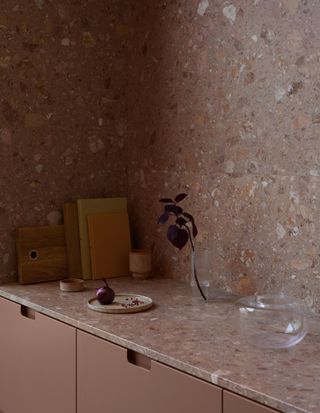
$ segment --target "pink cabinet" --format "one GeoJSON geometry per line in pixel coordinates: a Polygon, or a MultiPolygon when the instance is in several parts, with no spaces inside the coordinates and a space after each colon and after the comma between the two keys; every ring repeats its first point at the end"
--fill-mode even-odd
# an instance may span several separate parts
{"type": "Polygon", "coordinates": [[[138,413],[175,413],[179,412],[188,413],[200,412],[205,413],[222,413],[222,390],[217,387],[169,367],[165,366],[146,357],[133,352],[86,333],[77,331],[77,413],[97,412],[138,413]]]}
{"type": "Polygon", "coordinates": [[[223,413],[277,413],[277,411],[259,404],[250,400],[227,391],[223,391],[223,413]]]}
{"type": "Polygon", "coordinates": [[[5,299],[0,297],[0,412],[11,413],[76,413],[75,362],[76,334],[74,328],[5,299]]]}
{"type": "Polygon", "coordinates": [[[57,321],[6,299],[0,297],[0,413],[87,413],[91,412],[140,413],[192,413],[196,412],[207,413],[276,413],[276,411],[228,391],[152,360],[138,353],[126,349],[57,321]]]}

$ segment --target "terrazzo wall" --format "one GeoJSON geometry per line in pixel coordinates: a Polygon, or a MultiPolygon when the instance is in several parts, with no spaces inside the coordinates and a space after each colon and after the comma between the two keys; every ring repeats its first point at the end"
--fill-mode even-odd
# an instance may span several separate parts
{"type": "Polygon", "coordinates": [[[61,204],[82,197],[123,196],[127,193],[126,170],[126,126],[127,114],[126,97],[127,75],[127,27],[129,8],[125,1],[119,0],[102,1],[98,0],[1,0],[0,21],[0,162],[1,166],[0,193],[0,277],[2,281],[15,275],[14,229],[18,226],[61,223],[61,204]]]}
{"type": "Polygon", "coordinates": [[[195,216],[199,229],[196,246],[209,246],[213,253],[216,283],[228,290],[246,293],[256,290],[280,290],[304,298],[311,308],[320,311],[320,124],[319,83],[320,5],[317,0],[192,0],[152,1],[142,0],[132,5],[132,22],[134,33],[131,37],[129,64],[130,81],[129,108],[129,193],[132,217],[138,234],[138,246],[155,245],[155,271],[180,279],[188,279],[190,272],[189,249],[175,250],[166,239],[167,226],[156,225],[161,209],[159,197],[172,197],[181,191],[190,194],[182,206],[195,216]]]}
{"type": "Polygon", "coordinates": [[[14,230],[17,226],[60,223],[62,203],[81,197],[129,195],[131,221],[135,230],[137,247],[155,245],[154,272],[186,280],[190,277],[190,249],[176,250],[166,241],[166,227],[156,224],[161,208],[158,199],[186,191],[190,196],[182,203],[186,210],[195,216],[199,230],[196,247],[209,247],[213,255],[216,284],[228,290],[247,293],[256,289],[281,290],[304,298],[310,307],[320,311],[319,223],[320,219],[320,131],[319,79],[320,4],[315,0],[241,0],[228,2],[220,0],[131,1],[131,10],[126,1],[72,0],[61,2],[50,0],[2,0],[0,16],[0,85],[0,152],[2,171],[0,183],[0,272],[2,281],[15,275],[14,230]],[[127,130],[129,156],[127,160],[127,130]]]}

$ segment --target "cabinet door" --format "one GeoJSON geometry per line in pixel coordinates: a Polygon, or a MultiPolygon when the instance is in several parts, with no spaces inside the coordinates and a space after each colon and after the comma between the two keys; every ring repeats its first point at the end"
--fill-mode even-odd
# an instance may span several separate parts
{"type": "Polygon", "coordinates": [[[221,413],[221,405],[222,391],[215,386],[166,366],[151,360],[146,357],[130,351],[84,332],[77,331],[77,399],[78,413],[98,412],[135,413],[175,413],[179,412],[188,413],[200,412],[205,413],[221,413]]]}
{"type": "Polygon", "coordinates": [[[71,327],[5,299],[0,298],[0,326],[1,330],[0,345],[0,412],[9,413],[75,413],[75,404],[76,400],[75,389],[75,329],[71,327]]]}
{"type": "Polygon", "coordinates": [[[264,406],[240,396],[227,391],[223,391],[223,413],[277,413],[277,411],[270,408],[264,406]]]}

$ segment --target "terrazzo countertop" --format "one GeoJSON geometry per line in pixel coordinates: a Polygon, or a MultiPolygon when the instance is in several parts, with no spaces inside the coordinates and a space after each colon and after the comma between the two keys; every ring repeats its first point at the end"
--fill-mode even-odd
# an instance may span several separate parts
{"type": "Polygon", "coordinates": [[[233,303],[204,303],[200,297],[193,297],[186,283],[165,279],[151,279],[138,282],[130,278],[122,278],[109,282],[116,292],[130,292],[151,297],[155,303],[151,310],[133,314],[108,314],[95,312],[87,308],[87,300],[93,296],[97,287],[103,283],[94,281],[85,282],[84,292],[70,293],[60,291],[58,281],[24,286],[13,284],[1,285],[0,296],[27,306],[35,310],[117,344],[142,353],[154,359],[266,405],[286,413],[320,413],[320,365],[317,361],[320,353],[320,319],[310,318],[309,332],[303,341],[290,349],[282,350],[262,350],[247,346],[239,336],[238,316],[233,303]]]}

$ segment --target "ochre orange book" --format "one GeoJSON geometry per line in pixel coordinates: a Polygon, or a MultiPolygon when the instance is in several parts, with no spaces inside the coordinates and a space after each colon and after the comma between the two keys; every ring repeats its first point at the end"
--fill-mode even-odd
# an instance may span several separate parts
{"type": "Polygon", "coordinates": [[[88,229],[90,250],[91,262],[91,269],[92,279],[111,278],[128,275],[129,273],[129,254],[131,247],[129,223],[128,215],[125,211],[124,213],[112,213],[88,215],[88,229]]]}
{"type": "Polygon", "coordinates": [[[78,199],[77,202],[78,212],[79,228],[80,242],[81,258],[82,274],[82,278],[87,279],[91,279],[91,264],[88,231],[87,216],[95,214],[116,213],[127,212],[127,200],[124,196],[123,198],[108,198],[86,199],[78,199]]]}

